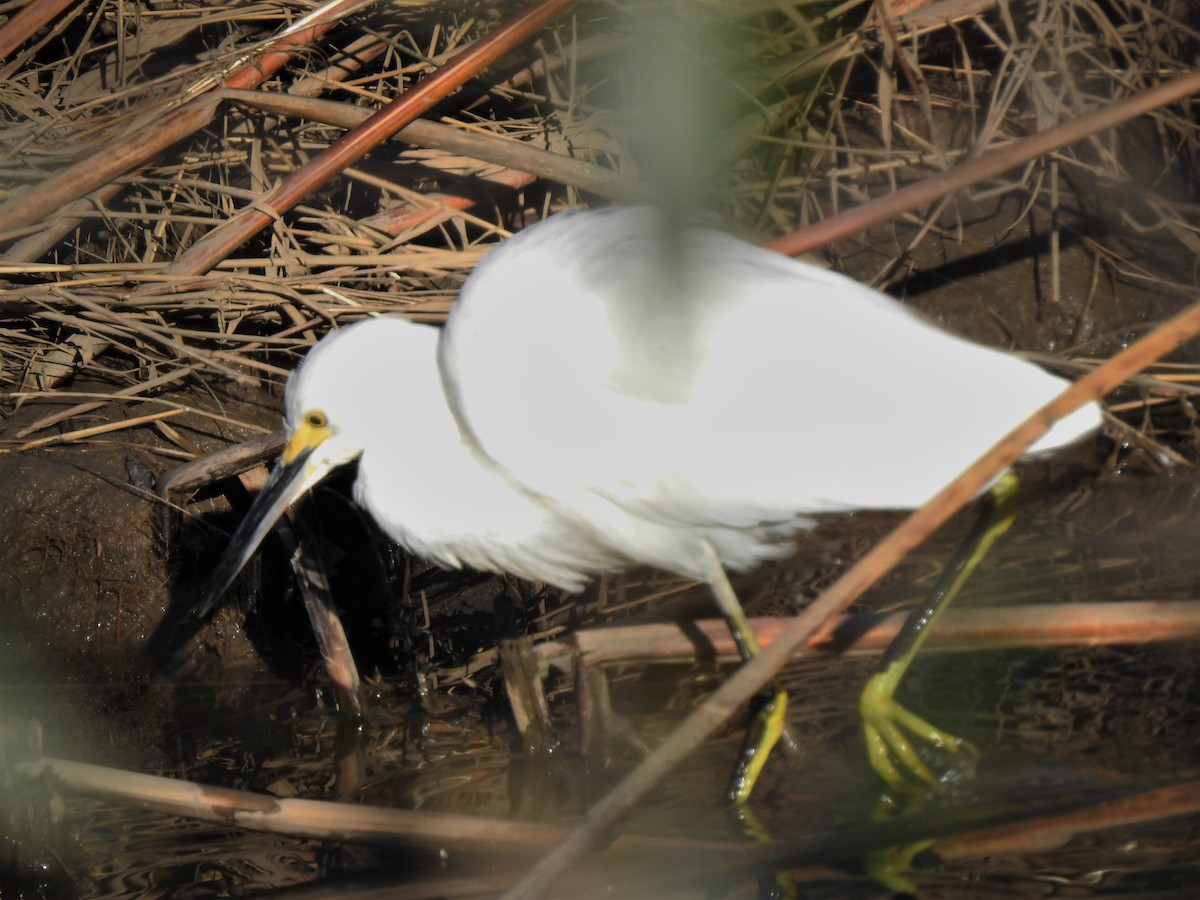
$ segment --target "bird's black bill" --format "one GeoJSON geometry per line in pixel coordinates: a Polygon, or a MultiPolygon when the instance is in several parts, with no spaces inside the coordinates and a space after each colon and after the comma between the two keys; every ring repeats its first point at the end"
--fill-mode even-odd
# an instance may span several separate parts
{"type": "Polygon", "coordinates": [[[267,483],[257,497],[230,540],[227,550],[208,580],[194,611],[204,618],[212,612],[282,515],[316,481],[307,477],[307,463],[312,450],[306,448],[289,464],[279,462],[272,471],[267,483]]]}
{"type": "Polygon", "coordinates": [[[308,463],[313,448],[305,448],[289,463],[277,462],[268,480],[230,540],[227,550],[207,580],[197,600],[180,615],[169,612],[151,639],[149,648],[152,656],[172,658],[213,613],[223,597],[262,542],[288,508],[323,477],[324,471],[310,471],[308,463]]]}

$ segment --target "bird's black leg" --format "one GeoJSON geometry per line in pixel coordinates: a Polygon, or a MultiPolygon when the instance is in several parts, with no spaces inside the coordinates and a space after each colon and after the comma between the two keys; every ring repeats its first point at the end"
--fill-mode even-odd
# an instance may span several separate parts
{"type": "MultiPolygon", "coordinates": [[[[786,692],[774,679],[758,702],[756,715],[733,776],[728,794],[731,804],[740,805],[747,801],[772,749],[786,733],[785,725],[788,699],[786,692]]],[[[761,653],[761,647],[712,544],[706,543],[706,580],[727,623],[744,660],[752,659],[761,653]]]]}

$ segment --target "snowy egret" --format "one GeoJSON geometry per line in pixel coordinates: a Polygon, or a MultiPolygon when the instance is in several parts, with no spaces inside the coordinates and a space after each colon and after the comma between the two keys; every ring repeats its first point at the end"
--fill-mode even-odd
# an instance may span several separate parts
{"type": "MultiPolygon", "coordinates": [[[[210,583],[209,600],[214,604],[282,512],[335,468],[358,459],[355,498],[391,537],[413,553],[453,569],[467,566],[579,590],[593,574],[640,563],[707,583],[747,657],[758,649],[726,574],[788,553],[788,538],[824,513],[919,506],[1018,422],[1061,390],[1065,382],[1016,357],[962,340],[931,326],[887,296],[845,277],[762,249],[707,227],[669,228],[653,209],[615,208],[558,214],[505,240],[470,276],[443,330],[386,317],[357,322],[321,340],[286,385],[286,451],[210,583]]],[[[1099,425],[1099,410],[1092,404],[1055,425],[1034,449],[1045,450],[1073,441],[1099,425]]]]}

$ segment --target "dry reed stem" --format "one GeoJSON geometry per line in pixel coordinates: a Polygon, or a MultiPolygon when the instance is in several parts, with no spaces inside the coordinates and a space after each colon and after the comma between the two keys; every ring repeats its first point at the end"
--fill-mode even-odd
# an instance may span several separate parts
{"type": "Polygon", "coordinates": [[[0,60],[6,59],[9,55],[57,15],[70,5],[70,0],[32,0],[4,23],[4,27],[0,31],[0,60]]]}
{"type": "Polygon", "coordinates": [[[1131,796],[1089,804],[1085,808],[1066,813],[1028,818],[1023,821],[939,839],[931,849],[945,860],[981,857],[1004,853],[1026,853],[1043,851],[1060,847],[1073,838],[1102,830],[1156,821],[1200,812],[1200,782],[1193,780],[1134,792],[1131,796]]]}
{"type": "MultiPolygon", "coordinates": [[[[323,840],[345,841],[373,845],[421,847],[437,850],[452,848],[464,853],[492,846],[535,853],[564,832],[561,827],[511,819],[494,819],[449,813],[391,809],[328,801],[287,798],[201,784],[60,759],[43,757],[15,761],[12,769],[30,779],[52,776],[64,790],[120,800],[167,814],[215,822],[224,826],[323,840]]],[[[615,849],[656,849],[693,848],[698,851],[736,850],[736,844],[684,840],[644,834],[615,842],[615,849]]]]}
{"type": "Polygon", "coordinates": [[[58,435],[51,436],[38,440],[27,442],[16,449],[20,452],[56,444],[85,440],[100,435],[128,429],[174,417],[186,411],[185,409],[171,409],[130,418],[126,420],[111,422],[58,435]]]}
{"type": "MultiPolygon", "coordinates": [[[[958,652],[1056,646],[1095,646],[1200,640],[1200,601],[1145,601],[1016,605],[999,608],[947,610],[924,645],[925,649],[958,652]]],[[[666,622],[589,628],[573,631],[567,638],[539,643],[535,649],[539,659],[548,664],[563,664],[575,656],[583,666],[631,662],[694,662],[697,656],[731,662],[741,659],[726,624],[719,620],[697,620],[683,626],[666,622]]],[[[794,651],[793,660],[812,653],[882,653],[899,632],[907,613],[842,615],[819,635],[812,635],[794,651]]],[[[773,644],[790,623],[785,617],[752,618],[751,624],[762,646],[773,644]]]]}
{"type": "MultiPolygon", "coordinates": [[[[937,837],[932,849],[944,859],[1041,851],[1059,846],[1071,838],[1124,825],[1151,822],[1196,812],[1199,795],[1195,780],[1162,785],[1099,785],[1090,791],[1077,790],[1060,798],[1051,795],[1018,810],[941,811],[932,817],[915,814],[883,823],[811,831],[802,837],[757,846],[666,838],[655,835],[618,835],[604,864],[610,867],[650,854],[705,854],[720,861],[704,870],[726,875],[736,868],[762,871],[771,867],[809,865],[923,837],[937,837]]],[[[32,781],[52,776],[58,789],[130,803],[167,814],[274,833],[385,846],[455,848],[455,856],[468,860],[474,853],[491,860],[488,848],[496,847],[509,857],[530,854],[562,831],[554,826],[443,813],[384,809],[326,801],[299,800],[200,785],[66,760],[41,757],[14,762],[13,771],[32,781]]],[[[629,884],[644,891],[672,883],[671,875],[629,884]]],[[[454,881],[440,882],[434,896],[452,896],[454,881]]],[[[800,872],[798,878],[829,878],[832,872],[800,872]]]]}
{"type": "Polygon", "coordinates": [[[863,858],[872,848],[907,845],[919,841],[932,841],[929,849],[945,860],[1043,852],[1060,847],[1069,840],[1124,826],[1157,822],[1194,813],[1200,808],[1200,781],[1185,779],[1146,779],[1113,783],[1108,779],[1086,786],[1068,787],[1058,791],[1043,791],[1035,798],[1024,797],[1012,802],[998,801],[978,807],[939,807],[930,811],[919,811],[864,825],[836,827],[794,839],[780,839],[748,851],[747,865],[757,865],[760,871],[810,865],[819,860],[863,858]]]}
{"type": "MultiPolygon", "coordinates": [[[[114,178],[149,162],[174,143],[208,125],[215,113],[217,98],[205,95],[218,81],[210,75],[190,87],[185,93],[199,95],[195,100],[178,107],[165,119],[154,118],[144,127],[136,129],[102,155],[89,157],[0,205],[0,233],[32,224],[114,178]]],[[[308,26],[298,30],[286,29],[282,35],[268,42],[269,49],[260,49],[237,58],[224,81],[231,88],[247,88],[259,84],[291,59],[295,51],[327,32],[344,12],[341,7],[352,5],[343,1],[328,4],[324,16],[315,18],[308,26]]]]}
{"type": "MultiPolygon", "coordinates": [[[[398,130],[389,140],[410,142],[423,147],[446,151],[508,167],[552,180],[620,202],[644,201],[649,195],[649,186],[591,163],[537,148],[519,140],[470,131],[436,122],[417,119],[398,130]]],[[[371,114],[368,110],[345,103],[257,91],[226,90],[220,91],[223,98],[242,102],[260,110],[313,120],[348,129],[361,125],[371,114]]],[[[434,155],[433,161],[445,158],[434,155]]]]}

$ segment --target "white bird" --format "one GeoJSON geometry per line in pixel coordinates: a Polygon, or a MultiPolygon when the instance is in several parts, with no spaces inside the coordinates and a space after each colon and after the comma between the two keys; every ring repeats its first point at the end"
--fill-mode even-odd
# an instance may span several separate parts
{"type": "MultiPolygon", "coordinates": [[[[355,496],[388,535],[411,551],[451,569],[467,566],[578,590],[596,573],[641,564],[709,583],[730,621],[742,616],[724,569],[743,570],[790,551],[788,538],[824,513],[918,507],[1026,416],[1062,390],[1066,382],[1013,355],[962,340],[927,323],[884,294],[841,275],[770,252],[706,227],[671,230],[653,209],[616,208],[559,214],[514,235],[488,255],[468,280],[442,330],[387,316],[358,322],[323,338],[289,381],[286,392],[287,451],[214,577],[212,593],[222,593],[282,511],[335,468],[359,460],[355,496]]],[[[1099,409],[1091,404],[1056,424],[1033,450],[1042,451],[1073,441],[1099,426],[1099,409]]]]}

